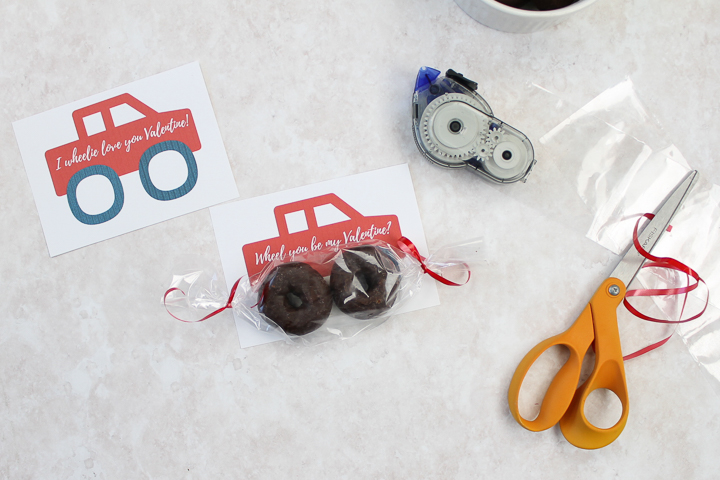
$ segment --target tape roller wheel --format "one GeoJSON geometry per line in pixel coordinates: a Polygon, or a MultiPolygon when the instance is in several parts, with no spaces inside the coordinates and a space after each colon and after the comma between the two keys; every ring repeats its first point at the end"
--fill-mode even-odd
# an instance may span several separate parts
{"type": "Polygon", "coordinates": [[[502,141],[495,146],[491,155],[485,160],[484,165],[488,172],[498,178],[505,180],[511,179],[526,172],[530,160],[527,149],[521,140],[515,137],[508,135],[504,135],[502,141]]]}
{"type": "Polygon", "coordinates": [[[488,128],[488,122],[484,117],[479,104],[467,96],[456,94],[445,94],[432,101],[423,112],[420,125],[422,142],[435,160],[442,165],[454,167],[465,166],[464,161],[476,156],[476,149],[485,139],[485,134],[488,128]]]}

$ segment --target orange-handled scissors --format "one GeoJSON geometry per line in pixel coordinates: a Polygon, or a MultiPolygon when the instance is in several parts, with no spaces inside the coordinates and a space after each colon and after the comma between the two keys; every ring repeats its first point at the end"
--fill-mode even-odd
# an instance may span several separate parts
{"type": "MultiPolygon", "coordinates": [[[[617,320],[617,308],[624,298],[627,287],[645,262],[645,258],[635,249],[631,247],[609,277],[601,284],[580,316],[567,331],[547,339],[536,346],[523,358],[513,376],[508,393],[509,406],[512,414],[520,425],[531,431],[543,431],[558,423],[563,434],[569,442],[579,448],[594,449],[608,445],[620,435],[627,421],[629,408],[628,395],[617,320]],[[518,407],[519,394],[522,383],[531,366],[546,350],[557,345],[567,346],[571,356],[555,376],[546,392],[537,417],[533,420],[527,420],[520,415],[518,407]],[[588,421],[584,412],[585,401],[590,393],[603,388],[613,391],[622,404],[622,415],[616,424],[609,428],[598,428],[588,421]],[[596,358],[594,369],[586,381],[578,387],[583,358],[593,341],[596,358]]],[[[691,171],[668,197],[653,218],[638,236],[638,240],[647,253],[651,250],[667,227],[697,179],[697,171],[691,171]]]]}

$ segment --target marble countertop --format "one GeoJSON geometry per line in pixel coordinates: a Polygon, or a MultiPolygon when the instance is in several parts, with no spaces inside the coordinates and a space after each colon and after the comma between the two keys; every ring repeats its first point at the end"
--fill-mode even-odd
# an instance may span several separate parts
{"type": "Polygon", "coordinates": [[[533,142],[558,120],[517,100],[532,82],[579,106],[628,77],[666,137],[708,180],[720,185],[720,66],[720,3],[708,1],[604,0],[553,29],[527,35],[501,33],[474,22],[452,0],[340,1],[79,2],[10,0],[0,3],[0,245],[2,249],[0,313],[0,478],[468,479],[473,478],[717,478],[720,437],[720,400],[679,338],[626,366],[632,408],[626,429],[617,441],[600,451],[583,451],[569,445],[556,428],[542,433],[527,433],[510,416],[506,396],[512,371],[530,346],[568,325],[618,259],[569,222],[561,203],[552,209],[553,173],[542,161],[551,153],[538,146],[538,164],[526,184],[495,187],[466,172],[445,171],[422,159],[412,139],[408,107],[417,69],[424,65],[459,71],[474,79],[497,115],[525,132],[533,142]],[[192,61],[199,60],[242,199],[400,163],[409,163],[430,248],[452,239],[484,237],[490,256],[467,288],[439,288],[442,305],[398,317],[352,340],[299,349],[279,343],[241,350],[230,313],[200,324],[186,325],[168,318],[159,302],[175,256],[192,252],[220,264],[209,213],[206,209],[50,259],[11,122],[192,61]]]}

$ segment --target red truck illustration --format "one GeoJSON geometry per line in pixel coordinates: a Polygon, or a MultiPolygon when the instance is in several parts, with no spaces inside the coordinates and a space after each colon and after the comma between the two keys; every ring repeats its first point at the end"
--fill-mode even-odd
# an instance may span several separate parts
{"type": "Polygon", "coordinates": [[[184,196],[194,188],[198,177],[197,164],[193,152],[200,150],[201,144],[191,111],[187,109],[164,112],[158,112],[126,93],[74,111],[72,115],[79,140],[47,151],[45,156],[55,190],[58,196],[66,195],[71,210],[76,219],[85,224],[92,225],[104,223],[118,215],[124,203],[124,193],[119,177],[138,170],[145,192],[157,200],[166,201],[184,196]],[[175,151],[181,154],[186,163],[188,173],[186,181],[180,186],[171,190],[161,190],[154,185],[149,174],[149,164],[153,157],[164,151],[175,151]],[[97,214],[89,214],[83,211],[77,200],[77,187],[80,181],[92,175],[100,175],[109,179],[114,191],[114,203],[107,211],[97,214]],[[129,107],[141,118],[125,123],[116,122],[112,110],[118,107],[129,107]],[[84,119],[100,114],[105,130],[88,135],[84,119]]]}
{"type": "MultiPolygon", "coordinates": [[[[296,255],[323,248],[377,238],[394,244],[402,235],[397,215],[386,215],[365,217],[334,194],[327,194],[275,207],[274,213],[279,233],[278,237],[243,245],[243,253],[248,273],[251,278],[258,273],[268,264],[275,261],[290,261],[296,255]],[[315,209],[327,207],[338,209],[347,219],[335,223],[319,226],[315,209]],[[287,224],[286,215],[300,211],[305,217],[307,229],[290,233],[287,224]]],[[[324,276],[329,275],[331,265],[314,265],[324,276]]]]}

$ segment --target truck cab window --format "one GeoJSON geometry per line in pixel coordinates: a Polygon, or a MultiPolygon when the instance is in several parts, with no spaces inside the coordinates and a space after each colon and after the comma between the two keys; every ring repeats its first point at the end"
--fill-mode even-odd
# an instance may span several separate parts
{"type": "Polygon", "coordinates": [[[144,118],[145,116],[134,108],[127,104],[121,104],[111,108],[110,109],[111,116],[116,127],[144,118]]]}
{"type": "Polygon", "coordinates": [[[288,230],[290,234],[302,231],[308,230],[308,225],[304,210],[299,210],[301,211],[292,212],[285,215],[286,222],[288,230]]]}
{"type": "Polygon", "coordinates": [[[330,203],[314,207],[314,211],[316,216],[317,222],[319,227],[342,222],[349,220],[351,219],[335,206],[330,203]]]}
{"type": "Polygon", "coordinates": [[[98,112],[87,116],[83,118],[83,122],[88,136],[94,135],[98,133],[106,131],[106,127],[103,120],[101,112],[98,112]]]}

